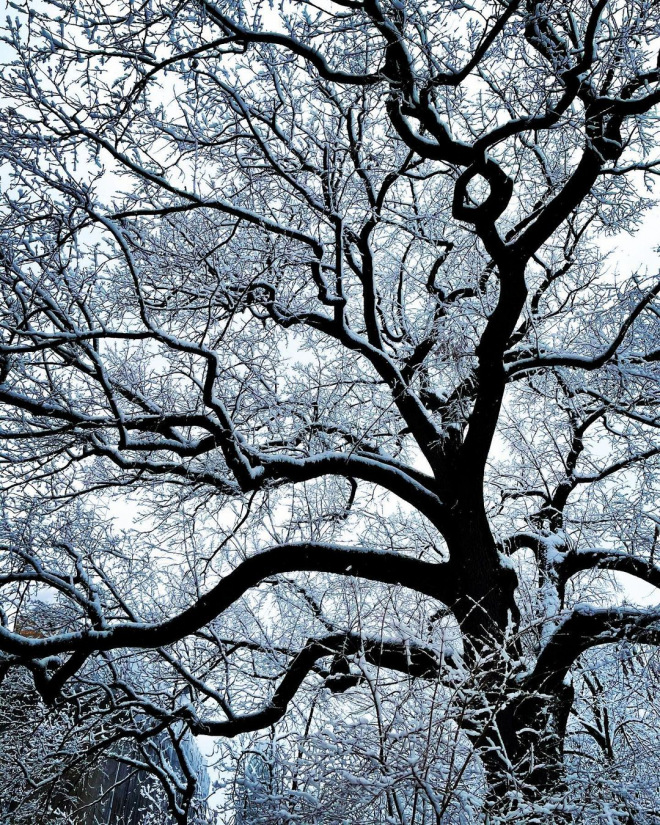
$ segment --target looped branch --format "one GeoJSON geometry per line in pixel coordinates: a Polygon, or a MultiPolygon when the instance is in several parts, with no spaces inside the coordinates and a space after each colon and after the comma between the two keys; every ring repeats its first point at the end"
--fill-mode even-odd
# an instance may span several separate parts
{"type": "Polygon", "coordinates": [[[454,218],[477,225],[492,224],[500,217],[507,207],[513,194],[513,181],[501,168],[498,164],[491,159],[486,159],[470,166],[460,175],[455,185],[452,206],[452,213],[454,218]],[[468,202],[469,197],[467,189],[471,181],[478,176],[483,177],[489,185],[490,193],[482,203],[473,205],[468,202]]]}

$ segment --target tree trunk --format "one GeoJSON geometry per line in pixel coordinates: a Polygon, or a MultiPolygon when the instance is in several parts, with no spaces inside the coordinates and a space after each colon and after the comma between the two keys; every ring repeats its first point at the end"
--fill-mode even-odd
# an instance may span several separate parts
{"type": "MultiPolygon", "coordinates": [[[[461,627],[467,662],[473,665],[475,689],[468,701],[474,703],[466,715],[465,729],[480,755],[488,781],[488,822],[508,821],[523,822],[527,813],[542,803],[560,800],[566,788],[564,777],[563,746],[567,720],[573,699],[573,687],[554,681],[542,691],[535,689],[526,690],[521,678],[521,651],[518,638],[519,613],[514,597],[518,576],[498,552],[484,509],[478,503],[474,506],[456,505],[455,530],[447,535],[459,596],[451,608],[461,627]]],[[[571,822],[567,814],[559,810],[552,813],[554,823],[571,822]]]]}
{"type": "Polygon", "coordinates": [[[451,525],[443,530],[450,554],[449,571],[456,590],[457,598],[451,606],[468,646],[476,650],[490,647],[495,643],[502,643],[508,630],[517,625],[520,616],[513,596],[518,583],[515,572],[500,555],[481,501],[473,503],[457,503],[453,509],[455,516],[451,525]]]}
{"type": "Polygon", "coordinates": [[[562,799],[567,789],[564,770],[563,751],[566,725],[573,698],[572,686],[563,685],[553,693],[521,692],[521,685],[511,684],[502,686],[502,692],[508,691],[510,699],[481,734],[480,741],[474,740],[481,757],[489,785],[487,800],[488,822],[508,821],[523,822],[538,822],[539,806],[543,805],[547,815],[548,806],[558,805],[552,813],[552,823],[567,823],[573,821],[570,815],[562,809],[562,799]]]}

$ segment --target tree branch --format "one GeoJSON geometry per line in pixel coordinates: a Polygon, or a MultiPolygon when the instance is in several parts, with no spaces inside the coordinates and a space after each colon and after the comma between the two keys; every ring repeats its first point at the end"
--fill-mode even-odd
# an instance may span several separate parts
{"type": "Polygon", "coordinates": [[[208,592],[196,600],[195,604],[174,617],[157,623],[130,622],[101,630],[92,629],[57,635],[43,639],[23,637],[0,626],[0,650],[30,659],[55,655],[63,652],[88,653],[125,647],[137,649],[155,648],[171,644],[189,635],[215,619],[239,599],[249,589],[258,585],[265,578],[281,573],[308,571],[363,578],[406,587],[450,603],[455,599],[451,580],[447,576],[448,565],[444,563],[430,563],[390,552],[309,542],[280,545],[247,558],[208,592]]]}

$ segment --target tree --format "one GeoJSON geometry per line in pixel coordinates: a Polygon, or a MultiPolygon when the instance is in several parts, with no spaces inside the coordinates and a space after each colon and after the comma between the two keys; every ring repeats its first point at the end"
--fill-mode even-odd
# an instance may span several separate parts
{"type": "MultiPolygon", "coordinates": [[[[2,455],[8,537],[3,551],[6,606],[0,636],[4,670],[27,666],[44,699],[71,702],[90,675],[162,724],[178,722],[194,733],[229,738],[293,723],[310,726],[317,695],[381,707],[385,696],[410,690],[431,741],[469,746],[488,821],[575,817],[564,745],[575,694],[569,676],[602,645],[658,645],[660,609],[623,606],[607,583],[617,571],[657,587],[658,344],[658,275],[614,269],[603,249],[603,237],[634,229],[652,202],[660,73],[657,64],[660,11],[646,0],[572,0],[568,3],[357,0],[311,3],[44,0],[43,4],[13,3],[3,42],[12,54],[3,75],[2,340],[2,455]],[[104,506],[129,494],[143,519],[141,527],[112,538],[104,506]],[[37,634],[21,632],[20,617],[43,586],[56,596],[37,634]],[[17,533],[12,526],[36,507],[41,515],[17,533]],[[80,518],[85,526],[62,538],[57,531],[80,518]],[[435,728],[434,709],[442,697],[445,723],[435,728]],[[135,664],[129,677],[116,671],[127,655],[135,664]]],[[[433,782],[410,772],[424,805],[388,790],[385,816],[411,822],[425,805],[437,821],[454,821],[433,782]]],[[[364,725],[381,725],[371,710],[364,725]]]]}
{"type": "Polygon", "coordinates": [[[0,693],[0,766],[3,772],[0,787],[0,822],[4,825],[23,825],[46,822],[50,825],[97,825],[102,822],[118,825],[178,825],[182,823],[201,825],[211,821],[205,802],[208,792],[208,777],[201,763],[201,757],[190,736],[181,736],[180,726],[156,724],[125,702],[113,704],[101,690],[94,690],[87,681],[86,690],[78,690],[74,700],[48,708],[30,683],[29,674],[13,669],[4,680],[0,693]]]}
{"type": "MultiPolygon", "coordinates": [[[[52,677],[58,659],[27,663],[27,668],[14,668],[3,661],[0,702],[0,824],[23,825],[46,822],[50,825],[97,825],[100,821],[119,825],[199,825],[210,822],[205,804],[210,782],[200,754],[185,725],[176,718],[188,695],[184,689],[172,689],[157,671],[135,657],[104,656],[76,672],[75,683],[54,702],[52,677]],[[167,713],[150,713],[149,696],[162,696],[167,690],[167,713]],[[136,696],[130,685],[139,685],[140,696],[136,696]]],[[[1,580],[6,589],[9,581],[36,582],[29,572],[32,561],[50,568],[41,572],[42,587],[14,592],[14,630],[26,638],[41,639],[75,622],[75,606],[57,598],[58,586],[48,585],[50,575],[62,576],[63,568],[56,551],[73,553],[80,565],[84,560],[72,548],[92,541],[95,553],[106,561],[118,555],[117,543],[79,505],[55,516],[33,501],[27,517],[5,512],[3,538],[15,556],[32,543],[32,523],[36,523],[40,542],[56,544],[55,555],[22,552],[23,576],[9,573],[1,580]]],[[[135,563],[130,566],[133,582],[140,583],[141,568],[135,563]]],[[[123,560],[130,559],[127,541],[122,542],[123,560]]],[[[13,559],[4,555],[5,569],[11,569],[13,559]]]]}

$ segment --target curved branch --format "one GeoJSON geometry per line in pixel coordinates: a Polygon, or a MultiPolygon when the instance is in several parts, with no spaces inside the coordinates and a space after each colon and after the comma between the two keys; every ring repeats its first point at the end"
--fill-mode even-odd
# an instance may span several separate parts
{"type": "Polygon", "coordinates": [[[587,606],[577,606],[552,634],[548,642],[539,655],[535,668],[526,681],[526,688],[532,690],[557,688],[561,684],[572,665],[581,654],[593,647],[625,640],[660,646],[660,607],[648,610],[622,607],[600,609],[587,606]]]}
{"type": "Polygon", "coordinates": [[[331,68],[324,57],[316,50],[303,43],[295,37],[274,32],[263,32],[251,30],[239,25],[223,14],[217,6],[207,0],[201,0],[201,4],[211,19],[238,39],[246,43],[261,43],[281,46],[311,63],[322,78],[331,82],[361,86],[372,85],[383,80],[380,70],[372,73],[356,74],[331,68]]]}
{"type": "Polygon", "coordinates": [[[337,574],[404,586],[449,603],[456,599],[451,580],[445,577],[449,566],[445,563],[431,563],[385,551],[309,542],[279,545],[247,558],[190,607],[170,619],[151,624],[131,622],[100,630],[93,629],[61,634],[47,638],[26,638],[0,626],[0,650],[28,659],[41,658],[69,651],[85,653],[122,648],[155,648],[172,644],[196,631],[216,618],[242,597],[247,590],[258,585],[265,578],[278,574],[305,571],[337,574]]]}
{"type": "Polygon", "coordinates": [[[622,324],[617,334],[612,341],[600,354],[590,357],[567,353],[546,354],[531,358],[526,358],[516,362],[507,367],[507,374],[509,378],[523,371],[559,366],[583,369],[589,371],[598,369],[608,362],[615,355],[635,321],[643,311],[660,293],[660,280],[655,287],[648,292],[636,305],[622,324]]]}
{"type": "Polygon", "coordinates": [[[233,737],[241,733],[257,730],[274,724],[284,716],[289,704],[318,659],[338,653],[345,655],[361,654],[371,664],[422,678],[438,678],[444,668],[453,666],[451,655],[440,655],[434,650],[415,643],[377,640],[363,640],[358,634],[331,634],[321,639],[310,639],[302,650],[295,656],[269,702],[259,711],[225,720],[192,721],[191,730],[194,734],[233,737]]]}
{"type": "Polygon", "coordinates": [[[489,31],[483,35],[472,56],[461,70],[437,74],[431,78],[429,85],[433,87],[438,86],[459,86],[478,65],[512,16],[520,5],[520,0],[512,0],[508,5],[489,31]]]}
{"type": "Polygon", "coordinates": [[[408,472],[405,466],[385,460],[381,462],[377,456],[350,454],[339,452],[329,452],[300,459],[287,456],[260,456],[264,470],[264,479],[284,479],[293,482],[303,482],[325,475],[351,476],[383,487],[414,506],[435,524],[443,513],[443,501],[433,492],[434,480],[419,471],[408,472]]]}
{"type": "Polygon", "coordinates": [[[556,563],[555,568],[559,581],[565,582],[571,577],[581,571],[593,569],[608,570],[626,573],[646,582],[656,588],[660,588],[660,568],[643,560],[622,551],[610,550],[587,549],[569,551],[556,563]]]}

